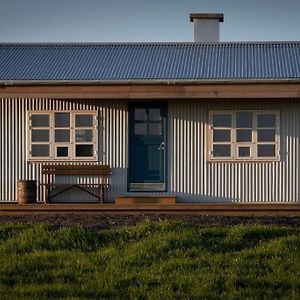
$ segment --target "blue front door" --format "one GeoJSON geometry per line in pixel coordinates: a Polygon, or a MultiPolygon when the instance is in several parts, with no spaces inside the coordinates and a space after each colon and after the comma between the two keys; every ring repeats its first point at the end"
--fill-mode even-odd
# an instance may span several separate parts
{"type": "Polygon", "coordinates": [[[134,103],[129,105],[129,185],[129,191],[166,191],[166,107],[166,103],[134,103]]]}

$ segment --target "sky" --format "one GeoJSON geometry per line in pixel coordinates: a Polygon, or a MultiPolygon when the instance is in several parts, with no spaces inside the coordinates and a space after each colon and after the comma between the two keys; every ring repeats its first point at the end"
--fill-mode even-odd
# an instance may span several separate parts
{"type": "Polygon", "coordinates": [[[220,23],[220,41],[273,41],[288,40],[293,41],[300,40],[300,0],[0,0],[0,42],[114,42],[193,41],[193,24],[189,20],[189,13],[201,12],[224,13],[224,23],[220,23]]]}

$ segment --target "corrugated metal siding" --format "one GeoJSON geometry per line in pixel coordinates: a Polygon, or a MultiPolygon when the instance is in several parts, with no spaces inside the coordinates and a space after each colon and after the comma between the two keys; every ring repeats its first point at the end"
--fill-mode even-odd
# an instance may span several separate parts
{"type": "MultiPolygon", "coordinates": [[[[270,101],[240,101],[236,100],[221,101],[170,101],[168,105],[168,190],[167,194],[177,195],[179,201],[202,202],[206,201],[223,202],[274,202],[292,202],[299,201],[299,162],[300,154],[299,149],[300,127],[300,103],[294,100],[270,101]],[[281,158],[280,162],[264,163],[208,163],[206,156],[206,142],[207,138],[206,125],[209,109],[263,109],[280,110],[281,116],[281,158]]],[[[1,160],[0,173],[0,201],[16,201],[16,183],[18,179],[41,179],[40,170],[40,164],[31,164],[26,161],[26,110],[99,110],[100,121],[99,132],[99,162],[111,165],[113,169],[112,176],[112,184],[108,197],[108,201],[112,201],[115,195],[127,195],[127,160],[128,126],[127,103],[123,100],[117,101],[93,100],[72,100],[22,99],[0,99],[0,156],[1,160]]],[[[156,195],[162,193],[133,193],[137,195],[156,195]]],[[[82,200],[83,195],[77,195],[76,199],[72,193],[72,200],[82,200]]],[[[68,201],[67,194],[59,201],[68,201]]],[[[43,196],[41,191],[39,196],[42,201],[43,196]]],[[[85,201],[93,200],[86,197],[85,201]]]]}
{"type": "MultiPolygon", "coordinates": [[[[108,198],[113,200],[113,195],[120,194],[126,186],[126,155],[127,133],[127,104],[123,101],[105,101],[93,100],[89,101],[83,100],[70,101],[60,100],[34,99],[0,99],[0,111],[1,115],[0,128],[0,155],[1,159],[0,182],[0,201],[16,201],[16,185],[18,179],[33,179],[41,181],[41,164],[37,163],[28,163],[26,160],[26,112],[29,110],[99,110],[99,162],[111,165],[113,169],[112,176],[112,182],[114,182],[109,193],[108,198]]],[[[91,201],[96,200],[85,194],[79,193],[77,189],[72,195],[72,200],[81,200],[83,196],[85,201],[91,201]]],[[[56,201],[68,201],[68,195],[65,194],[60,197],[56,198],[56,201]]],[[[39,199],[43,201],[43,194],[40,190],[39,199]]],[[[66,180],[66,178],[57,178],[61,181],[66,180]]],[[[68,178],[68,183],[75,179],[68,178]]],[[[84,179],[76,178],[77,182],[84,179]]]]}
{"type": "Polygon", "coordinates": [[[161,80],[229,80],[258,79],[300,79],[300,42],[224,42],[222,43],[203,44],[197,43],[113,43],[91,44],[0,44],[0,80],[61,80],[65,81],[72,80],[161,80]]]}
{"type": "Polygon", "coordinates": [[[170,144],[172,156],[170,170],[170,191],[178,196],[181,201],[240,202],[290,202],[299,201],[299,154],[300,122],[299,118],[300,110],[300,103],[295,101],[262,101],[252,102],[240,101],[236,100],[216,101],[172,102],[169,106],[169,123],[171,140],[170,144]],[[280,162],[242,163],[211,163],[207,161],[207,132],[206,126],[209,109],[235,109],[280,110],[281,144],[281,158],[280,162]]]}

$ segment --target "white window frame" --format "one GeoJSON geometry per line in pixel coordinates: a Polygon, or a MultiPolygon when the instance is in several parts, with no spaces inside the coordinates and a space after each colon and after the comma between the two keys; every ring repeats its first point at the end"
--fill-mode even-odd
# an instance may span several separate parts
{"type": "MultiPolygon", "coordinates": [[[[208,157],[209,161],[214,162],[228,161],[229,162],[244,162],[275,161],[280,161],[280,110],[209,110],[208,135],[208,157]],[[276,127],[264,128],[262,129],[275,129],[275,141],[269,142],[259,142],[257,139],[257,132],[259,128],[257,126],[257,116],[261,114],[274,114],[276,122],[276,127]],[[252,112],[252,142],[236,142],[236,134],[238,129],[236,126],[236,112],[252,112]],[[231,114],[231,128],[216,127],[220,129],[230,130],[231,137],[230,142],[213,142],[213,116],[216,114],[231,114]],[[217,144],[222,144],[231,145],[231,156],[216,156],[218,157],[213,156],[213,145],[217,144]],[[258,157],[257,148],[258,150],[258,145],[275,145],[275,156],[271,157],[270,156],[258,157]],[[238,150],[239,152],[239,147],[250,147],[250,157],[239,157],[238,150]]],[[[249,128],[240,128],[243,129],[251,129],[249,128]]]]}
{"type": "Polygon", "coordinates": [[[26,138],[27,142],[27,160],[32,162],[53,161],[98,161],[98,111],[92,110],[83,110],[77,111],[63,110],[47,111],[35,110],[27,111],[27,134],[26,138]],[[49,142],[32,142],[32,129],[46,129],[49,128],[49,142]],[[70,113],[70,127],[63,128],[55,128],[55,113],[70,113]],[[93,115],[93,127],[75,127],[75,115],[93,115]],[[79,144],[88,144],[93,145],[93,156],[87,157],[88,156],[76,157],[75,154],[75,147],[79,144]],[[31,123],[32,115],[49,115],[49,127],[35,127],[33,128],[31,123]],[[49,144],[49,156],[32,156],[31,147],[34,144],[49,144]],[[93,130],[93,138],[91,142],[76,142],[76,129],[89,130],[93,130]],[[55,142],[55,129],[67,129],[70,128],[70,142],[55,142]],[[68,156],[62,157],[57,157],[57,153],[56,148],[59,147],[69,147],[68,156]]]}

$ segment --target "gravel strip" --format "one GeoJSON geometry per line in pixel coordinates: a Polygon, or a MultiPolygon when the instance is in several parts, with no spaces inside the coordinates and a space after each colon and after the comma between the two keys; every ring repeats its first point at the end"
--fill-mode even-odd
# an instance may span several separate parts
{"type": "Polygon", "coordinates": [[[229,226],[241,224],[257,224],[274,225],[296,227],[300,227],[300,217],[229,217],[189,215],[148,214],[134,215],[109,215],[67,214],[66,215],[60,214],[56,215],[36,215],[0,216],[0,223],[35,224],[43,224],[57,226],[66,226],[77,227],[106,229],[111,228],[115,228],[127,226],[133,226],[144,221],[150,221],[157,222],[165,220],[173,220],[182,221],[199,226],[210,226],[214,225],[229,226]]]}

